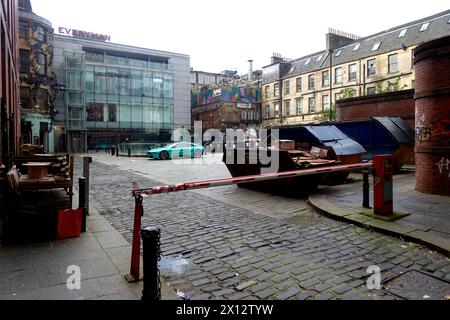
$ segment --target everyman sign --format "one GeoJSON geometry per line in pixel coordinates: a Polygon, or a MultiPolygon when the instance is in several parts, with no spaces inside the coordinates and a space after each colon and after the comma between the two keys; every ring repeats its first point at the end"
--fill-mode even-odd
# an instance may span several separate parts
{"type": "Polygon", "coordinates": [[[106,42],[107,41],[111,41],[111,37],[110,35],[106,35],[90,32],[83,31],[75,29],[70,29],[63,27],[59,27],[57,31],[61,34],[68,35],[74,37],[100,41],[106,42]]]}

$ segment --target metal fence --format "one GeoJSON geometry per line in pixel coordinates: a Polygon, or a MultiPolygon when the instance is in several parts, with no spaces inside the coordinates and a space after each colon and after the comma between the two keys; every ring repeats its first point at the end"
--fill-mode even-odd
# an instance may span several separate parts
{"type": "Polygon", "coordinates": [[[167,142],[153,142],[149,143],[124,143],[119,145],[119,149],[120,155],[128,155],[130,149],[132,157],[133,156],[143,156],[147,155],[147,152],[152,149],[157,147],[161,147],[169,143],[167,142]]]}

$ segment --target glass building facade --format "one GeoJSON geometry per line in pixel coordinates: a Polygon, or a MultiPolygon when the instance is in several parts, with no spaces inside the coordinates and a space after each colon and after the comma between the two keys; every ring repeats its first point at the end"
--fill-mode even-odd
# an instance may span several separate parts
{"type": "Polygon", "coordinates": [[[87,131],[87,144],[90,149],[103,148],[107,146],[132,143],[167,142],[173,129],[174,105],[174,75],[171,67],[167,60],[148,57],[131,57],[107,52],[91,51],[85,49],[83,53],[66,52],[66,75],[68,127],[70,131],[87,131]]]}
{"type": "Polygon", "coordinates": [[[183,54],[143,48],[108,42],[55,34],[53,66],[58,82],[65,85],[64,93],[58,96],[56,102],[55,146],[56,152],[71,152],[78,153],[115,146],[120,146],[125,154],[129,146],[135,153],[142,153],[151,146],[170,142],[173,130],[178,128],[191,126],[190,93],[190,57],[183,54]]]}

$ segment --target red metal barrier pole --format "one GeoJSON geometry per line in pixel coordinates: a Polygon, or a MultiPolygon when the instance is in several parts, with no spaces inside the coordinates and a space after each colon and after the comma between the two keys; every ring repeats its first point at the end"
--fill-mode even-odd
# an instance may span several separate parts
{"type": "Polygon", "coordinates": [[[374,213],[377,215],[389,215],[393,214],[393,164],[392,155],[378,155],[374,157],[374,213]]]}
{"type": "Polygon", "coordinates": [[[133,241],[132,246],[131,267],[130,274],[126,276],[127,282],[136,282],[140,281],[140,236],[141,228],[142,224],[141,219],[144,213],[143,206],[143,198],[141,194],[137,194],[135,197],[135,216],[134,220],[133,241]]]}

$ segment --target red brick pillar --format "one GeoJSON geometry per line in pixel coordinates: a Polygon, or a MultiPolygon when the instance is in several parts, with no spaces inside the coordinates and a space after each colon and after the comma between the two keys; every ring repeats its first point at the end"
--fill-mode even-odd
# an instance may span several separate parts
{"type": "Polygon", "coordinates": [[[415,49],[416,91],[415,97],[416,105],[416,190],[425,193],[444,195],[450,195],[450,35],[424,44],[415,49]]]}

